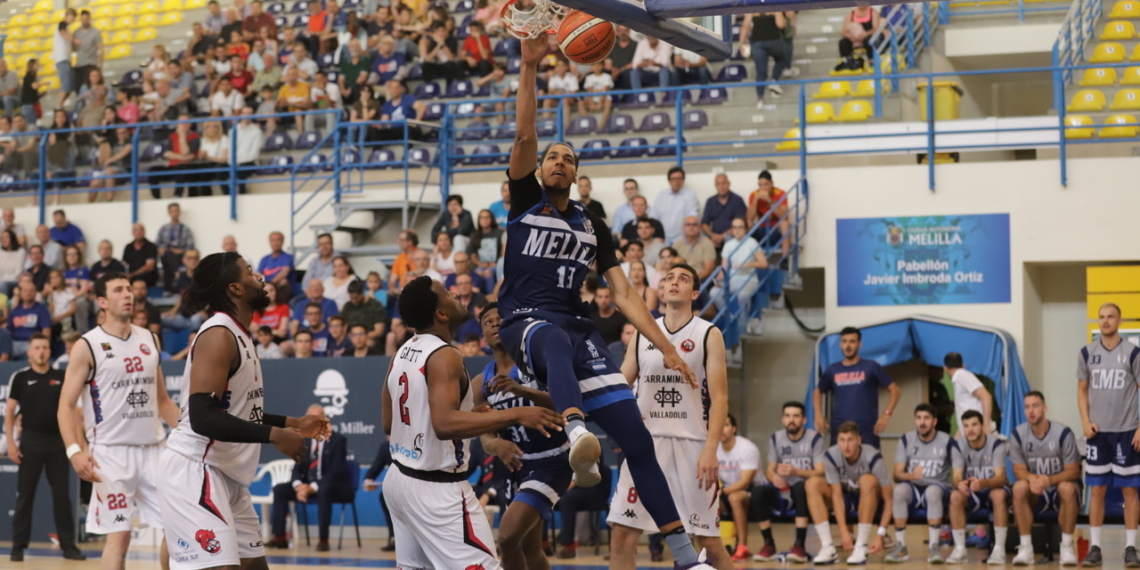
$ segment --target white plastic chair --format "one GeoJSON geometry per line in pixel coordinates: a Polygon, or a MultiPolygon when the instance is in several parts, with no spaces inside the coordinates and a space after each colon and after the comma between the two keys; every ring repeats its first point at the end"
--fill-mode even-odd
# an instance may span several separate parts
{"type": "MultiPolygon", "coordinates": [[[[258,481],[268,475],[271,483],[269,495],[265,496],[253,495],[251,497],[253,504],[262,506],[260,512],[262,531],[262,536],[268,539],[273,538],[269,527],[269,510],[273,502],[273,495],[272,488],[279,484],[290,483],[295,462],[287,459],[282,459],[269,462],[260,466],[253,481],[258,481]]],[[[291,516],[291,530],[295,540],[298,536],[298,524],[296,516],[291,516]]]]}

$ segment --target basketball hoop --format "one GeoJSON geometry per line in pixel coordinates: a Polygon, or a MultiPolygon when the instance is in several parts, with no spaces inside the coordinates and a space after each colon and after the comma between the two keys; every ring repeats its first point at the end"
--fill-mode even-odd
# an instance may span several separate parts
{"type": "Polygon", "coordinates": [[[561,17],[566,13],[567,9],[549,0],[533,0],[534,7],[528,10],[523,10],[515,6],[519,0],[508,0],[501,10],[500,21],[511,35],[519,39],[529,39],[539,37],[544,34],[553,34],[561,17]]]}

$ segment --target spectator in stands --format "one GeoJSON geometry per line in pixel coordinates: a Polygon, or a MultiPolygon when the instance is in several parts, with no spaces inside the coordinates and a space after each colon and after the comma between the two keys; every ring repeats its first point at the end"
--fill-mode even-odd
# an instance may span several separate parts
{"type": "Polygon", "coordinates": [[[372,57],[362,49],[359,39],[354,38],[349,40],[347,52],[339,64],[340,73],[337,79],[345,104],[355,104],[360,95],[361,88],[368,83],[369,74],[373,64],[372,57]]]}
{"type": "Polygon", "coordinates": [[[352,348],[341,355],[343,357],[356,357],[379,356],[383,354],[380,349],[369,346],[369,339],[367,330],[365,326],[360,324],[356,324],[349,327],[349,338],[352,348]]]}
{"type": "MultiPolygon", "coordinates": [[[[735,295],[739,301],[743,311],[747,314],[747,302],[759,287],[759,279],[753,276],[754,270],[768,268],[767,255],[758,242],[747,234],[748,227],[744,219],[738,218],[733,220],[731,228],[732,237],[726,241],[722,253],[722,263],[726,272],[717,275],[717,283],[711,294],[718,310],[723,309],[727,301],[727,295],[735,295]],[[725,275],[728,275],[728,291],[725,291],[725,275]]],[[[759,323],[758,319],[753,319],[748,323],[750,331],[757,332],[759,323]]]]}
{"type": "Polygon", "coordinates": [[[138,102],[138,97],[132,94],[131,90],[124,88],[116,91],[116,114],[119,120],[129,124],[138,123],[141,111],[138,102]]]}
{"type": "Polygon", "coordinates": [[[496,269],[503,250],[502,246],[503,232],[495,220],[490,210],[480,210],[478,220],[478,225],[467,247],[467,253],[476,267],[476,274],[479,278],[478,289],[487,292],[492,292],[498,277],[496,269]]]}
{"type": "Polygon", "coordinates": [[[662,223],[665,231],[664,239],[668,243],[672,243],[681,237],[684,219],[689,216],[699,216],[699,203],[695,191],[685,186],[685,172],[681,166],[673,166],[668,172],[669,188],[658,193],[653,206],[656,218],[662,223]]]}
{"type": "Polygon", "coordinates": [[[229,43],[232,39],[235,32],[241,34],[243,25],[242,16],[239,11],[233,8],[229,8],[224,11],[225,23],[219,31],[217,36],[224,42],[229,43]]]}
{"type": "MultiPolygon", "coordinates": [[[[268,54],[274,54],[276,50],[271,50],[267,48],[267,42],[265,38],[257,38],[253,43],[251,47],[251,51],[248,58],[244,58],[252,74],[262,70],[264,67],[264,56],[268,54]]],[[[269,38],[275,47],[277,43],[276,38],[269,38]]]]}
{"type": "MultiPolygon", "coordinates": [[[[750,49],[755,68],[757,82],[768,82],[769,58],[775,62],[772,74],[773,80],[778,80],[790,63],[790,58],[786,51],[786,45],[783,38],[783,30],[786,25],[786,20],[782,12],[753,14],[745,16],[740,35],[740,54],[746,54],[750,49]]],[[[757,101],[757,110],[762,109],[766,85],[756,85],[757,101]]],[[[776,98],[782,95],[782,89],[777,85],[766,86],[776,98]]]]}
{"type": "Polygon", "coordinates": [[[171,58],[164,45],[160,44],[152,46],[151,56],[143,65],[142,76],[144,80],[151,80],[168,79],[167,74],[168,64],[171,58]]]}
{"type": "Polygon", "coordinates": [[[624,355],[629,343],[637,333],[637,331],[633,324],[627,322],[622,329],[621,336],[619,341],[608,345],[608,349],[615,359],[620,358],[624,360],[624,355]]]}
{"type": "Polygon", "coordinates": [[[56,67],[60,81],[60,87],[57,98],[56,109],[62,109],[69,94],[75,92],[76,82],[71,64],[71,55],[74,49],[73,38],[70,27],[78,17],[75,8],[66,8],[63,20],[55,24],[52,39],[52,58],[56,63],[56,67]]]}
{"type": "MultiPolygon", "coordinates": [[[[656,288],[660,279],[657,277],[651,282],[648,277],[649,273],[653,268],[640,260],[636,260],[628,262],[629,266],[628,273],[629,281],[633,289],[652,312],[657,313],[658,299],[656,288]]],[[[650,259],[656,259],[655,256],[650,259]]]]}
{"type": "MultiPolygon", "coordinates": [[[[282,31],[282,35],[281,40],[278,44],[278,49],[274,52],[277,56],[279,65],[284,66],[288,65],[292,60],[292,53],[298,41],[297,30],[290,26],[286,26],[282,31]]],[[[275,51],[270,49],[269,51],[275,51]]]]}
{"type": "Polygon", "coordinates": [[[39,131],[34,122],[28,122],[25,116],[17,113],[12,120],[11,142],[9,145],[8,154],[4,161],[4,165],[9,172],[30,174],[38,171],[40,138],[39,131]]]}
{"type": "Polygon", "coordinates": [[[294,259],[292,255],[283,251],[284,239],[284,234],[278,231],[274,231],[269,234],[269,244],[272,252],[261,259],[258,266],[258,273],[264,276],[265,280],[272,282],[280,287],[287,284],[294,291],[297,280],[294,265],[294,259]]]}
{"type": "Polygon", "coordinates": [[[12,230],[15,234],[20,247],[25,247],[26,243],[26,233],[24,228],[21,224],[15,223],[15,213],[13,208],[4,208],[0,216],[0,232],[7,230],[12,230]]]}
{"type": "MultiPolygon", "coordinates": [[[[166,103],[168,108],[178,108],[180,113],[183,110],[189,110],[190,101],[193,96],[194,84],[194,75],[189,64],[184,66],[179,61],[173,60],[168,64],[167,74],[172,93],[177,97],[166,103]]],[[[228,57],[224,60],[228,65],[228,57]]]]}
{"type": "Polygon", "coordinates": [[[351,265],[344,256],[338,256],[333,259],[332,264],[333,274],[322,281],[323,287],[327,296],[335,302],[338,311],[350,300],[347,290],[349,283],[360,280],[355,274],[351,265]]]}
{"type": "MultiPolygon", "coordinates": [[[[397,121],[422,120],[426,107],[423,102],[417,100],[414,96],[407,93],[405,84],[401,81],[395,80],[389,80],[385,85],[387,92],[387,100],[381,109],[380,121],[397,121]]],[[[395,126],[377,129],[374,134],[375,139],[383,141],[404,139],[405,129],[400,126],[395,126]]],[[[419,138],[421,134],[419,127],[409,125],[407,129],[408,137],[414,139],[419,138]]]]}
{"type": "Polygon", "coordinates": [[[251,15],[252,11],[250,6],[245,3],[245,0],[233,0],[233,6],[241,20],[251,15]]]}
{"type": "Polygon", "coordinates": [[[861,48],[866,58],[873,59],[875,50],[869,48],[866,44],[872,36],[882,28],[883,23],[878,10],[868,5],[855,7],[845,18],[842,29],[842,37],[839,42],[839,53],[842,61],[835,69],[861,70],[866,62],[855,55],[856,48],[861,48]]]}
{"type": "Polygon", "coordinates": [[[279,346],[274,340],[274,336],[271,329],[267,326],[260,326],[257,330],[257,341],[256,352],[260,360],[275,359],[285,358],[279,346]]]}
{"type": "Polygon", "coordinates": [[[634,196],[630,203],[633,211],[634,217],[622,227],[620,236],[619,245],[624,246],[626,242],[633,239],[637,239],[637,225],[641,219],[649,219],[654,228],[653,238],[665,240],[666,230],[660,221],[648,216],[648,202],[643,196],[634,196]]]}
{"type": "MultiPolygon", "coordinates": [[[[254,78],[254,74],[247,69],[246,59],[239,56],[231,56],[231,71],[222,78],[228,79],[234,90],[241,94],[242,97],[248,99],[255,93],[251,90],[254,78]]],[[[244,101],[241,106],[235,107],[235,111],[244,106],[244,101]]]]}
{"type": "MultiPolygon", "coordinates": [[[[467,309],[469,316],[475,317],[478,309],[486,305],[487,301],[484,295],[474,290],[473,281],[469,275],[464,275],[460,274],[456,275],[455,288],[455,298],[467,309]]],[[[478,333],[481,339],[481,331],[478,333]]]]}
{"type": "Polygon", "coordinates": [[[82,230],[73,224],[69,222],[63,210],[57,210],[52,213],[53,221],[53,226],[50,230],[49,234],[52,240],[63,246],[76,246],[81,252],[85,251],[86,243],[82,230]]]}
{"type": "MultiPolygon", "coordinates": [[[[634,239],[629,241],[622,250],[623,256],[623,260],[621,267],[624,273],[629,277],[631,263],[635,261],[645,262],[644,244],[638,240],[634,239]]],[[[654,268],[647,265],[646,267],[647,279],[649,283],[656,285],[659,281],[659,277],[654,268]]]]}
{"type": "Polygon", "coordinates": [[[160,314],[160,321],[163,326],[176,330],[197,330],[208,316],[203,312],[191,313],[182,306],[182,296],[189,287],[193,274],[200,260],[200,255],[197,250],[190,248],[185,250],[179,262],[179,268],[172,292],[176,294],[176,299],[172,308],[160,314]]]}
{"type": "Polygon", "coordinates": [[[352,342],[349,338],[348,331],[343,317],[338,315],[329,318],[328,329],[329,336],[328,345],[325,356],[328,357],[341,357],[355,350],[352,342]]]}
{"type": "Polygon", "coordinates": [[[493,59],[491,42],[482,23],[472,20],[468,25],[468,35],[464,40],[462,49],[463,55],[463,64],[467,73],[484,76],[490,73],[492,69],[493,59]]]}
{"type": "Polygon", "coordinates": [[[200,63],[204,60],[206,54],[212,51],[218,40],[217,36],[200,23],[194,23],[192,26],[192,34],[190,40],[188,40],[187,52],[200,63]]]}
{"type": "MultiPolygon", "coordinates": [[[[304,319],[299,324],[298,332],[307,331],[312,334],[312,357],[326,357],[331,344],[331,338],[327,321],[323,320],[319,303],[300,303],[304,319]]],[[[294,333],[295,340],[298,333],[294,333]]]]}
{"type": "Polygon", "coordinates": [[[325,280],[333,275],[333,259],[336,255],[333,246],[333,239],[330,233],[322,233],[317,238],[317,245],[318,255],[310,261],[305,276],[306,279],[316,279],[325,280]]]}
{"type": "Polygon", "coordinates": [[[221,116],[228,117],[233,115],[237,111],[244,107],[245,103],[244,98],[240,92],[234,89],[232,83],[228,77],[222,76],[218,82],[218,88],[210,98],[210,112],[211,116],[221,116]]]}
{"type": "Polygon", "coordinates": [[[226,24],[226,17],[222,13],[220,6],[216,0],[212,0],[207,4],[208,13],[203,23],[204,28],[212,35],[217,36],[221,33],[222,29],[226,24]]]}
{"type": "Polygon", "coordinates": [[[783,31],[783,35],[786,47],[785,51],[788,62],[788,66],[785,70],[785,75],[798,75],[798,69],[793,67],[794,57],[794,38],[796,34],[796,29],[797,11],[785,11],[784,14],[786,20],[786,24],[783,31]]]}
{"type": "Polygon", "coordinates": [[[76,102],[76,110],[80,110],[91,101],[92,91],[96,86],[101,86],[109,89],[101,70],[98,68],[90,68],[85,74],[84,79],[78,90],[78,94],[76,102]]]}
{"type": "Polygon", "coordinates": [[[367,42],[368,38],[366,26],[356,10],[350,10],[342,13],[347,15],[344,26],[337,25],[335,27],[337,34],[337,43],[338,45],[334,60],[337,62],[343,61],[348,55],[347,46],[350,41],[354,39],[361,42],[367,42]]]}
{"type": "Polygon", "coordinates": [[[787,216],[788,208],[788,201],[783,199],[785,195],[785,191],[774,186],[770,171],[764,170],[758,175],[757,188],[749,197],[748,220],[749,227],[753,226],[767,215],[774,204],[778,204],[764,224],[753,233],[753,237],[765,247],[774,247],[778,241],[783,253],[787,254],[791,245],[792,237],[789,233],[791,225],[791,219],[787,216]],[[787,234],[789,239],[780,239],[787,234]]]}
{"type": "MultiPolygon", "coordinates": [[[[314,106],[311,97],[310,85],[299,80],[299,73],[297,68],[291,66],[283,72],[284,82],[277,95],[277,108],[278,112],[295,113],[309,110],[314,106]]],[[[297,132],[305,132],[305,117],[297,114],[294,118],[297,132]]]]}
{"type": "Polygon", "coordinates": [[[90,320],[94,299],[92,289],[93,282],[90,276],[90,271],[83,264],[83,258],[79,249],[74,246],[69,246],[64,252],[64,276],[67,287],[71,289],[77,300],[76,329],[80,334],[87,332],[90,328],[90,320]]]}
{"type": "MultiPolygon", "coordinates": [[[[94,127],[99,126],[106,110],[109,106],[107,100],[107,91],[105,87],[101,86],[97,86],[89,92],[92,94],[89,102],[79,111],[76,124],[77,127],[94,127]]],[[[86,146],[92,144],[92,133],[76,133],[76,140],[78,144],[86,146]]]]}
{"type": "Polygon", "coordinates": [[[306,282],[305,297],[294,303],[291,327],[291,332],[295,335],[298,329],[306,319],[305,309],[309,305],[316,305],[320,310],[320,320],[325,323],[329,317],[339,314],[339,310],[336,302],[324,296],[325,290],[322,280],[311,279],[306,282]]]}
{"type": "Polygon", "coordinates": [[[37,291],[41,291],[46,284],[52,267],[45,262],[44,255],[44,249],[42,245],[34,245],[29,248],[25,271],[20,277],[30,277],[32,284],[37,291]]]}
{"type": "Polygon", "coordinates": [[[271,53],[266,53],[262,58],[263,63],[262,68],[255,73],[250,89],[256,93],[260,93],[262,89],[269,88],[276,91],[282,82],[283,68],[277,62],[275,57],[271,53]]]}
{"type": "Polygon", "coordinates": [[[613,302],[613,294],[610,288],[606,286],[599,286],[596,291],[590,317],[606,345],[620,341],[622,330],[627,322],[626,318],[616,307],[613,302]]]}
{"type": "Polygon", "coordinates": [[[394,260],[389,277],[389,292],[391,297],[395,297],[402,288],[406,274],[414,270],[415,265],[413,260],[416,254],[420,250],[418,246],[419,242],[418,234],[413,229],[407,229],[399,233],[397,243],[401,251],[394,260]]]}
{"type": "Polygon", "coordinates": [[[431,257],[431,265],[434,270],[444,278],[455,273],[453,241],[447,232],[441,232],[436,235],[435,243],[431,257]]]}
{"type": "Polygon", "coordinates": [[[673,55],[673,68],[672,85],[685,85],[695,83],[706,85],[710,83],[711,77],[707,58],[694,52],[680,48],[675,48],[673,55]]]}
{"type": "Polygon", "coordinates": [[[15,304],[14,302],[7,321],[7,326],[12,338],[12,360],[21,360],[27,352],[29,342],[33,334],[40,333],[50,338],[52,321],[50,312],[44,304],[36,300],[38,293],[38,288],[33,285],[30,278],[26,277],[20,280],[15,304]]]}
{"type": "Polygon", "coordinates": [[[659,253],[666,245],[662,239],[655,237],[655,229],[650,218],[642,218],[636,221],[637,234],[636,239],[641,244],[645,259],[656,259],[659,253]]]}
{"type": "Polygon", "coordinates": [[[637,219],[638,216],[633,212],[633,202],[635,197],[639,196],[639,186],[636,180],[628,178],[623,181],[623,193],[627,202],[621,204],[617,207],[611,220],[612,224],[611,228],[614,233],[615,239],[620,239],[626,224],[637,219]]]}
{"type": "MultiPolygon", "coordinates": [[[[506,68],[502,63],[493,62],[491,72],[475,81],[475,86],[480,88],[486,85],[490,91],[488,98],[493,99],[509,99],[513,92],[511,79],[507,77],[506,68]]],[[[495,112],[498,113],[497,120],[499,125],[505,124],[508,119],[507,113],[513,109],[513,103],[508,101],[497,101],[494,106],[495,112]]],[[[485,108],[477,103],[476,113],[486,112],[485,108]]]]}
{"type": "MultiPolygon", "coordinates": [[[[145,227],[140,223],[134,223],[132,227],[133,241],[124,247],[123,260],[128,270],[128,277],[144,280],[147,287],[153,287],[157,284],[158,276],[157,268],[158,264],[158,250],[156,245],[145,237],[145,227]]],[[[152,322],[158,322],[155,318],[152,322]]]]}
{"type": "Polygon", "coordinates": [[[719,253],[727,236],[731,230],[731,223],[734,218],[748,216],[748,208],[741,197],[730,190],[730,181],[727,175],[723,173],[718,173],[715,178],[715,185],[716,193],[706,201],[702,221],[702,230],[708,236],[719,253]]]}
{"type": "MultiPolygon", "coordinates": [[[[717,251],[711,240],[702,234],[700,220],[695,216],[689,216],[684,219],[682,236],[672,243],[672,247],[685,259],[688,264],[696,269],[701,280],[706,279],[713,272],[717,258],[717,251]]],[[[656,255],[650,257],[647,251],[646,258],[657,259],[656,255]]]]}
{"type": "Polygon", "coordinates": [[[277,28],[275,18],[262,10],[262,4],[260,0],[254,0],[250,5],[251,14],[243,19],[242,28],[243,37],[247,42],[251,42],[258,37],[262,29],[268,29],[271,36],[276,36],[277,32],[277,28]]]}
{"type": "Polygon", "coordinates": [[[36,227],[35,234],[38,244],[43,249],[44,255],[44,263],[51,268],[55,268],[59,267],[63,257],[63,253],[61,245],[51,238],[50,231],[47,226],[42,224],[36,227]]]}
{"type": "Polygon", "coordinates": [[[221,252],[237,252],[237,243],[235,238],[231,235],[227,235],[223,237],[221,248],[221,252]]]}
{"type": "Polygon", "coordinates": [[[411,70],[406,64],[406,55],[397,49],[396,41],[390,36],[384,36],[378,41],[376,54],[372,58],[372,67],[369,82],[375,85],[384,85],[393,80],[403,81],[411,70]]]}
{"type": "MultiPolygon", "coordinates": [[[[336,83],[329,82],[327,74],[320,70],[316,75],[311,90],[311,96],[313,103],[314,109],[342,109],[344,105],[343,101],[343,97],[339,87],[336,83]]],[[[332,125],[333,119],[327,116],[320,117],[328,126],[332,125]]]]}
{"type": "MultiPolygon", "coordinates": [[[[349,329],[351,331],[360,326],[364,330],[364,343],[372,342],[377,346],[381,345],[386,332],[386,326],[388,319],[387,311],[377,299],[365,295],[364,288],[364,283],[357,279],[350,282],[347,288],[349,299],[343,306],[340,313],[349,329]]],[[[354,345],[357,339],[353,338],[354,345]]]]}
{"type": "Polygon", "coordinates": [[[105,274],[114,272],[127,273],[127,267],[121,262],[112,257],[113,251],[113,246],[109,240],[103,240],[99,243],[98,252],[100,259],[93,264],[90,270],[90,277],[92,281],[96,281],[105,274]]]}
{"type": "Polygon", "coordinates": [[[435,22],[429,29],[429,33],[422,36],[419,41],[419,52],[422,59],[423,80],[430,81],[442,78],[449,82],[461,78],[463,74],[459,60],[459,49],[458,40],[452,35],[448,33],[446,25],[440,22],[435,22]]]}
{"type": "Polygon", "coordinates": [[[75,69],[76,77],[89,80],[91,68],[102,68],[104,55],[104,46],[101,32],[92,26],[91,13],[85,9],[80,12],[80,25],[73,33],[73,42],[76,54],[76,65],[75,69]]]}
{"type": "Polygon", "coordinates": [[[180,221],[181,213],[180,205],[176,203],[170,203],[167,208],[170,222],[162,226],[158,231],[155,242],[163,271],[163,286],[166,291],[173,293],[179,293],[183,288],[178,286],[176,278],[183,267],[183,255],[195,247],[194,236],[192,230],[180,221]]]}
{"type": "Polygon", "coordinates": [[[638,43],[632,62],[633,68],[630,78],[631,89],[641,89],[643,84],[656,85],[662,87],[668,87],[670,83],[673,47],[653,36],[647,36],[638,43]]]}
{"type": "Polygon", "coordinates": [[[473,263],[470,255],[465,252],[456,252],[454,255],[454,262],[455,268],[453,273],[444,277],[443,282],[445,288],[450,291],[455,292],[456,279],[458,275],[467,275],[472,277],[473,289],[479,292],[485,292],[489,290],[483,288],[484,284],[482,279],[474,272],[472,271],[473,263]]]}
{"type": "MultiPolygon", "coordinates": [[[[568,62],[560,59],[555,64],[548,81],[548,95],[572,95],[578,93],[580,86],[576,74],[570,71],[568,62]]],[[[571,110],[574,103],[573,98],[565,98],[560,100],[563,110],[564,124],[568,126],[572,117],[571,110]]],[[[547,99],[542,102],[544,109],[553,109],[559,106],[559,99],[547,99]]]]}
{"type": "MultiPolygon", "coordinates": [[[[599,461],[598,467],[601,473],[601,482],[595,486],[583,488],[572,483],[557,505],[561,520],[558,541],[560,547],[556,555],[558,559],[575,559],[578,545],[576,538],[576,526],[578,514],[582,512],[600,513],[608,509],[612,486],[612,473],[610,467],[604,463],[604,455],[599,461]]],[[[600,529],[595,529],[593,537],[594,542],[599,541],[600,529]]]]}
{"type": "Polygon", "coordinates": [[[189,162],[196,159],[201,142],[198,133],[192,131],[188,115],[180,115],[174,131],[170,136],[171,148],[162,154],[168,161],[167,165],[150,167],[148,178],[151,185],[151,194],[155,199],[159,199],[161,195],[160,185],[171,181],[175,182],[174,197],[178,198],[182,197],[187,177],[185,172],[175,175],[166,175],[161,173],[173,171],[185,171],[189,162]]]}
{"type": "MultiPolygon", "coordinates": [[[[591,73],[586,76],[581,90],[593,93],[607,93],[615,88],[612,76],[606,73],[602,62],[596,62],[591,65],[591,73]]],[[[604,125],[608,122],[612,109],[612,97],[604,95],[595,95],[590,97],[584,97],[578,100],[578,110],[580,115],[601,111],[602,113],[600,124],[604,125]]]]}
{"type": "Polygon", "coordinates": [[[20,103],[20,79],[16,73],[9,70],[7,61],[0,59],[0,99],[3,103],[5,113],[10,117],[16,114],[20,103]]]}
{"type": "Polygon", "coordinates": [[[610,74],[614,84],[618,90],[629,89],[632,83],[631,78],[633,71],[633,62],[637,47],[637,43],[631,40],[629,27],[622,25],[617,25],[615,29],[616,40],[610,53],[604,61],[604,70],[610,74]]]}
{"type": "Polygon", "coordinates": [[[365,295],[370,298],[373,298],[380,302],[382,306],[386,306],[388,298],[388,292],[384,285],[379,273],[376,271],[370,271],[367,275],[365,281],[365,295]]]}
{"type": "Polygon", "coordinates": [[[24,272],[27,254],[18,242],[14,231],[10,229],[0,230],[0,293],[7,297],[11,296],[12,290],[17,284],[19,276],[24,272]]]}
{"type": "Polygon", "coordinates": [[[443,281],[443,277],[431,266],[431,255],[426,251],[422,250],[418,250],[412,255],[413,268],[405,273],[400,284],[400,290],[408,283],[420,276],[426,275],[435,280],[443,281]]]}
{"type": "Polygon", "coordinates": [[[430,230],[434,240],[440,232],[446,232],[452,239],[457,249],[466,249],[469,239],[474,233],[474,223],[470,212],[463,208],[464,201],[462,196],[458,194],[449,194],[446,203],[446,207],[430,230]],[[463,237],[462,245],[457,237],[463,237]]]}
{"type": "Polygon", "coordinates": [[[506,226],[511,203],[510,196],[509,185],[508,181],[504,181],[501,186],[500,191],[501,200],[494,202],[488,207],[488,211],[490,211],[497,226],[504,228],[506,226]]]}
{"type": "Polygon", "coordinates": [[[293,345],[294,347],[294,358],[301,359],[312,358],[314,355],[313,350],[314,338],[313,333],[308,330],[299,330],[294,335],[293,345]]]}
{"type": "MultiPolygon", "coordinates": [[[[359,96],[357,100],[349,109],[349,122],[370,122],[379,120],[380,104],[376,99],[371,85],[365,84],[359,87],[359,96]]],[[[348,132],[348,140],[356,144],[362,144],[367,141],[374,140],[374,133],[379,131],[377,126],[373,124],[365,127],[349,127],[348,132]]]]}
{"type": "Polygon", "coordinates": [[[338,35],[340,31],[343,31],[347,23],[347,15],[340,8],[338,3],[334,0],[329,0],[325,2],[326,22],[323,31],[319,34],[320,42],[319,54],[323,55],[333,53],[337,50],[338,44],[338,35]]]}
{"type": "MultiPolygon", "coordinates": [[[[241,109],[242,118],[237,125],[236,142],[237,146],[236,155],[238,169],[236,175],[239,182],[238,187],[239,194],[245,194],[247,190],[245,180],[253,174],[252,169],[257,166],[257,160],[264,142],[264,136],[261,130],[250,118],[253,114],[253,108],[246,106],[241,109]]],[[[223,186],[223,193],[229,194],[229,186],[223,186]]]]}
{"type": "Polygon", "coordinates": [[[289,306],[289,297],[292,291],[284,287],[280,288],[271,282],[266,282],[264,288],[271,303],[266,308],[255,313],[251,326],[269,328],[277,343],[284,342],[290,333],[291,308],[289,306]]]}
{"type": "Polygon", "coordinates": [[[319,71],[319,66],[309,55],[309,51],[305,43],[298,41],[293,46],[293,50],[286,68],[295,68],[298,72],[298,79],[305,82],[311,82],[316,73],[319,71]]]}
{"type": "Polygon", "coordinates": [[[201,171],[189,176],[190,181],[199,183],[190,187],[189,193],[190,197],[213,195],[213,182],[219,183],[224,192],[228,194],[228,173],[213,171],[227,165],[230,160],[230,138],[223,133],[220,123],[213,121],[203,124],[203,133],[196,161],[190,166],[201,171]]]}

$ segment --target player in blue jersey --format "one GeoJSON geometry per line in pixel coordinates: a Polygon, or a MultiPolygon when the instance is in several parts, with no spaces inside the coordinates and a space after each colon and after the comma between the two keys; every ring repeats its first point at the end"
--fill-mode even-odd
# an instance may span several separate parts
{"type": "MultiPolygon", "coordinates": [[[[553,432],[548,438],[540,432],[515,424],[494,434],[483,434],[480,442],[489,455],[497,455],[510,472],[508,491],[509,504],[500,522],[499,539],[502,565],[505,570],[550,567],[542,548],[543,520],[551,518],[553,506],[569,488],[573,475],[567,460],[569,446],[565,432],[553,432]]],[[[479,321],[484,337],[495,357],[472,382],[478,389],[473,394],[475,408],[485,405],[497,410],[526,406],[538,406],[553,409],[554,405],[548,393],[539,390],[533,377],[522,377],[499,337],[500,319],[497,303],[490,303],[480,312],[479,321]]]]}
{"type": "MultiPolygon", "coordinates": [[[[641,297],[633,290],[619,265],[609,227],[580,203],[570,199],[570,191],[577,178],[577,156],[569,143],[551,143],[539,158],[536,128],[536,93],[537,65],[546,53],[546,38],[523,40],[516,106],[516,135],[508,171],[511,206],[508,217],[503,283],[499,297],[499,309],[504,321],[499,333],[508,352],[522,370],[535,376],[549,392],[556,409],[565,416],[570,444],[569,460],[579,486],[596,485],[601,476],[591,472],[602,452],[598,439],[585,428],[585,414],[610,435],[625,454],[635,487],[651,491],[643,493],[645,507],[671,548],[677,568],[712,568],[701,563],[680,520],[664,474],[657,461],[653,440],[645,426],[631,390],[580,300],[579,291],[589,271],[596,270],[612,289],[617,307],[648,341],[660,349],[666,367],[680,372],[686,381],[696,386],[696,379],[653,318],[641,297]]],[[[696,478],[716,480],[718,465],[714,449],[698,458],[696,478]]]]}

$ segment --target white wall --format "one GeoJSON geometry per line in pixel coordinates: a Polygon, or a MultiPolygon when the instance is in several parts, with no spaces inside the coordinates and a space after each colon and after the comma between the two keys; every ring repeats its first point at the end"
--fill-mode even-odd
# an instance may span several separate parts
{"type": "Polygon", "coordinates": [[[945,55],[950,58],[961,57],[1037,53],[1050,53],[1061,26],[1060,21],[1038,24],[1014,23],[1010,25],[969,27],[954,25],[945,28],[945,55]]]}

